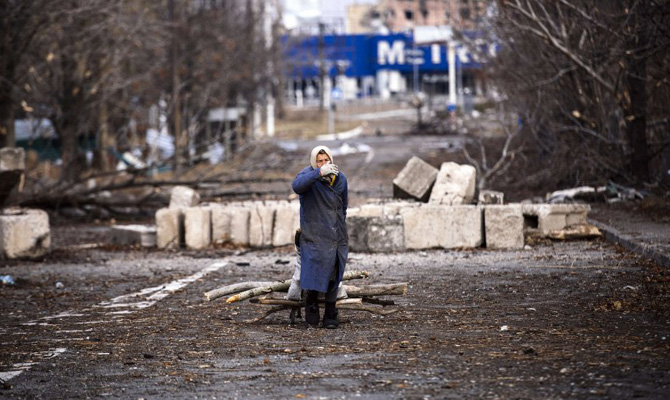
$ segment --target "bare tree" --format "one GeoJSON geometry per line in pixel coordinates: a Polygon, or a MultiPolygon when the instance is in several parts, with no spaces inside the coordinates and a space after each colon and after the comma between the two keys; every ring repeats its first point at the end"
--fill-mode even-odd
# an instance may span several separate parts
{"type": "Polygon", "coordinates": [[[650,170],[659,138],[647,128],[661,118],[667,119],[670,88],[667,80],[670,39],[668,28],[670,20],[670,2],[650,0],[629,0],[618,2],[599,0],[504,0],[498,2],[497,36],[502,43],[497,68],[497,81],[523,116],[526,129],[535,137],[538,152],[554,163],[565,164],[568,160],[555,157],[559,155],[579,160],[581,165],[571,165],[582,170],[580,177],[572,180],[620,177],[641,182],[658,179],[661,169],[650,170]]]}

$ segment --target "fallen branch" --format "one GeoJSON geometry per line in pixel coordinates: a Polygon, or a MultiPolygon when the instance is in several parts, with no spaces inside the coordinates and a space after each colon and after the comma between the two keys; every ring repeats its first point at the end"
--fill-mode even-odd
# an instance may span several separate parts
{"type": "Polygon", "coordinates": [[[371,296],[394,295],[406,295],[408,283],[399,283],[395,284],[389,284],[371,285],[359,287],[350,285],[343,285],[349,297],[362,297],[371,296]]]}
{"type": "Polygon", "coordinates": [[[272,285],[274,283],[269,281],[247,281],[217,288],[207,292],[204,295],[206,301],[211,301],[215,299],[223,296],[240,292],[260,287],[272,285]]]}
{"type": "MultiPolygon", "coordinates": [[[[276,291],[288,290],[292,279],[288,279],[288,280],[277,282],[271,285],[256,288],[245,291],[229,297],[226,301],[228,303],[232,303],[276,291]]],[[[349,271],[344,273],[343,280],[360,279],[368,277],[369,273],[365,271],[349,271]]]]}
{"type": "Polygon", "coordinates": [[[378,315],[388,315],[394,313],[398,311],[397,309],[386,310],[375,307],[363,305],[351,304],[345,304],[337,308],[341,309],[361,311],[366,311],[378,315]]]}
{"type": "MultiPolygon", "coordinates": [[[[259,299],[255,301],[259,304],[270,305],[281,305],[291,307],[300,307],[304,305],[301,301],[281,299],[259,299]]],[[[354,298],[350,299],[348,298],[346,299],[337,300],[336,304],[338,308],[340,305],[358,304],[362,304],[362,298],[354,298]]]]}

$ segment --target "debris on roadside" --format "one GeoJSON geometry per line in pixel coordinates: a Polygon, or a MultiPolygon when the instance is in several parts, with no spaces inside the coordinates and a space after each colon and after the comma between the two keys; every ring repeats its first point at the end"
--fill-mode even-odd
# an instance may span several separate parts
{"type": "Polygon", "coordinates": [[[16,285],[16,282],[14,278],[10,275],[3,275],[1,276],[0,277],[0,283],[1,281],[3,285],[7,285],[9,286],[16,285]]]}
{"type": "MultiPolygon", "coordinates": [[[[295,300],[289,300],[283,297],[273,297],[271,293],[288,292],[292,279],[282,281],[272,282],[244,282],[220,287],[204,294],[206,301],[211,301],[224,296],[232,295],[225,300],[228,304],[249,299],[252,304],[275,306],[259,317],[245,322],[257,322],[276,312],[284,310],[290,310],[290,322],[294,325],[296,316],[300,316],[300,310],[304,305],[303,301],[295,300]]],[[[387,315],[398,311],[398,309],[384,309],[387,306],[396,304],[390,300],[379,299],[378,296],[406,295],[408,283],[396,283],[391,284],[365,285],[361,286],[343,285],[346,297],[337,300],[337,308],[358,311],[364,311],[379,315],[387,315]],[[362,303],[369,303],[369,306],[362,303]]],[[[369,273],[365,271],[346,271],[343,277],[343,281],[355,279],[363,279],[369,277],[369,273]]]]}

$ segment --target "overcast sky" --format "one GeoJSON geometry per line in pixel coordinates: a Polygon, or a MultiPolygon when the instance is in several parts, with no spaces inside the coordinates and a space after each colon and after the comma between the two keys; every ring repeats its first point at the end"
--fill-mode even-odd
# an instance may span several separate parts
{"type": "Polygon", "coordinates": [[[297,24],[298,18],[322,18],[326,21],[332,21],[339,18],[344,21],[346,7],[350,4],[376,3],[378,0],[282,0],[284,11],[284,20],[287,28],[293,28],[297,24]]]}

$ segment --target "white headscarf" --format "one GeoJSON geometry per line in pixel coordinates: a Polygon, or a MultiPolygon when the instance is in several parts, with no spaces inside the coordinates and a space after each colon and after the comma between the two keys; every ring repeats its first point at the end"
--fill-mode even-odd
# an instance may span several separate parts
{"type": "Polygon", "coordinates": [[[315,169],[317,168],[316,158],[320,151],[323,150],[327,154],[330,159],[330,163],[335,163],[334,162],[331,151],[328,147],[324,146],[317,146],[311,151],[310,162],[311,166],[315,169]]]}

